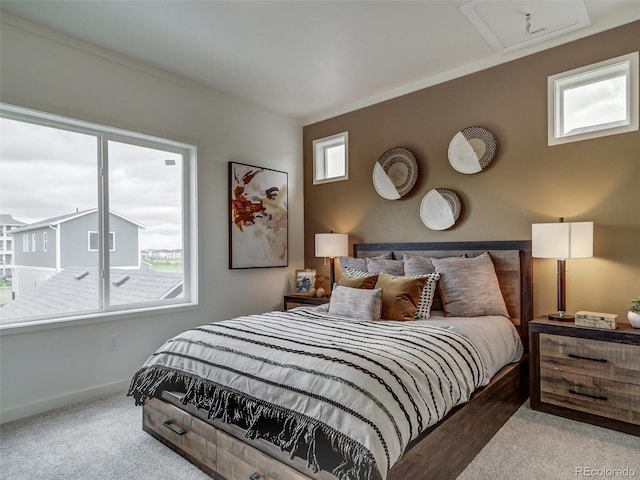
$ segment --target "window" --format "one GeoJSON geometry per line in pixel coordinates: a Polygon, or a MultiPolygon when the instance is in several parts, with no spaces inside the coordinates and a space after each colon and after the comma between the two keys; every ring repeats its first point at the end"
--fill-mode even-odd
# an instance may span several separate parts
{"type": "Polygon", "coordinates": [[[630,54],[548,77],[548,144],[553,145],[638,130],[638,100],[639,96],[638,79],[638,51],[630,54]]]}
{"type": "Polygon", "coordinates": [[[338,134],[313,141],[313,153],[314,175],[313,183],[318,184],[343,180],[348,180],[348,131],[338,134]]]}
{"type": "MultiPolygon", "coordinates": [[[[99,251],[99,239],[97,231],[89,231],[88,234],[88,251],[99,251]]],[[[109,251],[115,251],[115,232],[109,232],[109,251]]]]}
{"type": "Polygon", "coordinates": [[[22,236],[23,248],[14,258],[15,298],[0,307],[0,328],[25,324],[34,324],[193,304],[197,303],[196,147],[188,144],[89,123],[0,103],[0,189],[3,193],[3,209],[25,223],[11,232],[16,239],[22,236]],[[162,261],[142,260],[142,250],[170,250],[181,252],[177,259],[162,261]],[[34,257],[25,253],[36,248],[36,238],[42,242],[42,249],[51,254],[34,257]]]}

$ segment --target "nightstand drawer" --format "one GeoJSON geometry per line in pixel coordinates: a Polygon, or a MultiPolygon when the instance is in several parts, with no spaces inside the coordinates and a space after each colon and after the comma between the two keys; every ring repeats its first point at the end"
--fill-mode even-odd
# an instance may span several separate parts
{"type": "Polygon", "coordinates": [[[640,346],[574,337],[540,333],[539,339],[540,359],[540,368],[580,374],[632,384],[640,385],[640,375],[638,371],[640,364],[640,346]]]}
{"type": "Polygon", "coordinates": [[[640,425],[640,385],[615,381],[546,368],[540,368],[540,400],[544,402],[634,424],[640,425]]]}

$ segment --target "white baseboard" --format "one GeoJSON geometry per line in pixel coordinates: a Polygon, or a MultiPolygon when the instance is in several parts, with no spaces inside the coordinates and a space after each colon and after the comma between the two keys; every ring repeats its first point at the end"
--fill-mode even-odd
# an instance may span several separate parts
{"type": "Polygon", "coordinates": [[[108,394],[127,391],[130,383],[130,379],[123,380],[61,395],[42,399],[37,401],[6,409],[0,410],[0,424],[31,416],[67,406],[92,400],[108,394]]]}

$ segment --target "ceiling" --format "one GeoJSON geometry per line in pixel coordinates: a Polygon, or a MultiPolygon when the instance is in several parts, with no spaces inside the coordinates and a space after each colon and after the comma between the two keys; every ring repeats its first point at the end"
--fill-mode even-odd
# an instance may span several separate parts
{"type": "Polygon", "coordinates": [[[531,14],[531,30],[536,38],[513,47],[501,48],[481,34],[461,7],[475,2],[469,0],[389,1],[308,1],[123,0],[119,1],[35,0],[28,1],[0,0],[0,10],[5,20],[16,16],[222,91],[306,124],[435,84],[640,19],[640,2],[636,0],[558,0],[554,1],[488,0],[474,3],[489,6],[495,21],[488,27],[496,37],[525,31],[525,14],[531,14]],[[552,24],[555,13],[548,10],[551,4],[567,7],[586,6],[588,25],[558,31],[556,36],[538,32],[541,17],[552,24]]]}

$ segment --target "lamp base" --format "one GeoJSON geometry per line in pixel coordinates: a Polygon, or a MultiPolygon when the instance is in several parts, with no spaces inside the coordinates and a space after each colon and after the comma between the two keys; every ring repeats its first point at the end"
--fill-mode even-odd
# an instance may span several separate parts
{"type": "Polygon", "coordinates": [[[572,315],[556,313],[554,314],[549,314],[548,317],[550,320],[564,322],[573,322],[576,318],[572,315]]]}

